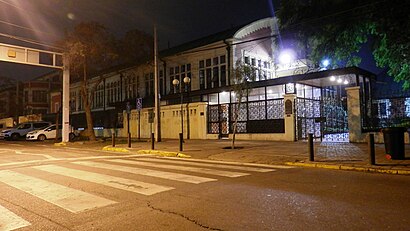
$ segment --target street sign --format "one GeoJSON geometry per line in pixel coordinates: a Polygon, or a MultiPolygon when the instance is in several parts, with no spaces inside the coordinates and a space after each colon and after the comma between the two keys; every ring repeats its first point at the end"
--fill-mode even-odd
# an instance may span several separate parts
{"type": "Polygon", "coordinates": [[[154,110],[153,109],[149,109],[148,112],[149,116],[148,114],[148,123],[153,123],[154,121],[154,115],[155,117],[154,110]]]}
{"type": "Polygon", "coordinates": [[[139,111],[143,110],[142,109],[142,98],[137,98],[136,101],[136,109],[139,111]]]}

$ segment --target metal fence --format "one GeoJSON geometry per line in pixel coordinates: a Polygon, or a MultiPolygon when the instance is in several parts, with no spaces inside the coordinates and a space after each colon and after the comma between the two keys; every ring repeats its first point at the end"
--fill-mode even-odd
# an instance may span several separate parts
{"type": "Polygon", "coordinates": [[[362,121],[362,129],[364,132],[377,131],[381,129],[381,128],[402,126],[403,127],[410,127],[410,97],[403,97],[401,98],[390,98],[371,100],[371,103],[367,104],[372,106],[369,108],[363,108],[364,111],[362,121]]]}
{"type": "Polygon", "coordinates": [[[225,135],[233,132],[233,127],[236,113],[238,113],[237,133],[284,133],[284,99],[274,99],[270,100],[243,102],[239,108],[237,103],[214,105],[208,105],[208,134],[218,134],[225,135]]]}

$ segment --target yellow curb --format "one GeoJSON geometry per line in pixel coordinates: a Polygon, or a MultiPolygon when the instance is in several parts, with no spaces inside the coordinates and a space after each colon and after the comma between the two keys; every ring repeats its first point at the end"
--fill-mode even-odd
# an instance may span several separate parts
{"type": "Polygon", "coordinates": [[[402,175],[410,175],[410,170],[397,170],[397,174],[402,175]]]}
{"type": "Polygon", "coordinates": [[[305,167],[316,167],[316,164],[306,163],[289,162],[285,162],[286,165],[296,166],[305,167]]]}
{"type": "Polygon", "coordinates": [[[330,165],[315,163],[317,164],[311,163],[305,163],[289,162],[285,162],[286,165],[304,167],[313,167],[338,170],[343,170],[358,171],[362,172],[383,173],[387,174],[404,175],[410,175],[410,170],[399,170],[383,169],[364,167],[358,167],[338,165],[330,165]]]}
{"type": "Polygon", "coordinates": [[[54,146],[66,146],[67,145],[66,142],[62,142],[58,143],[54,143],[54,146]]]}
{"type": "Polygon", "coordinates": [[[117,152],[121,152],[125,153],[130,151],[124,148],[119,148],[108,146],[106,146],[101,150],[106,151],[112,151],[117,152]]]}
{"type": "Polygon", "coordinates": [[[167,157],[177,157],[186,158],[190,158],[191,156],[182,153],[174,152],[161,151],[153,150],[140,150],[136,152],[139,154],[152,154],[167,157]]]}
{"type": "Polygon", "coordinates": [[[316,167],[321,168],[332,169],[339,170],[340,168],[340,166],[336,165],[332,165],[320,164],[316,164],[316,167]]]}
{"type": "Polygon", "coordinates": [[[349,166],[340,166],[340,169],[343,170],[355,170],[355,167],[349,166]]]}

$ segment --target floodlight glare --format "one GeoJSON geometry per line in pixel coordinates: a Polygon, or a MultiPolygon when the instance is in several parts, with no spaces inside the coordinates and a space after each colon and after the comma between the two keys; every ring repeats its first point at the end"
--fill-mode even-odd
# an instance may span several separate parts
{"type": "Polygon", "coordinates": [[[282,64],[288,64],[295,60],[295,58],[296,56],[294,51],[290,49],[285,49],[287,50],[284,50],[280,53],[279,58],[279,62],[282,64]]]}
{"type": "Polygon", "coordinates": [[[325,67],[329,66],[330,62],[330,60],[328,59],[323,59],[325,60],[321,60],[323,61],[321,62],[323,67],[325,67]]]}

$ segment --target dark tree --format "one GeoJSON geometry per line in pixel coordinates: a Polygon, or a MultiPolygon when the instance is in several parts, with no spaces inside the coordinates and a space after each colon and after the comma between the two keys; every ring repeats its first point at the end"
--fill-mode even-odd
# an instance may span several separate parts
{"type": "Polygon", "coordinates": [[[125,35],[119,42],[118,46],[119,50],[119,57],[122,62],[129,64],[139,63],[152,60],[154,52],[153,51],[154,42],[152,36],[148,34],[137,29],[133,29],[135,30],[128,31],[125,35]]]}
{"type": "Polygon", "coordinates": [[[410,29],[410,1],[394,0],[382,0],[378,1],[364,0],[335,0],[331,1],[321,0],[288,0],[282,2],[278,15],[284,36],[294,36],[299,39],[301,49],[306,49],[309,59],[317,63],[322,59],[327,57],[332,59],[332,66],[347,66],[358,65],[361,61],[357,54],[363,44],[371,42],[373,55],[378,67],[389,69],[387,73],[397,81],[403,81],[403,88],[407,90],[410,86],[410,29]]]}
{"type": "Polygon", "coordinates": [[[99,83],[94,84],[94,87],[89,86],[89,78],[96,72],[112,66],[118,56],[116,50],[116,44],[114,36],[102,25],[94,22],[79,23],[72,31],[68,32],[63,43],[65,50],[64,54],[69,58],[72,81],[81,81],[81,94],[87,121],[87,129],[84,135],[88,137],[91,141],[96,139],[93,129],[93,120],[91,112],[93,91],[95,91],[95,88],[99,83]]]}

